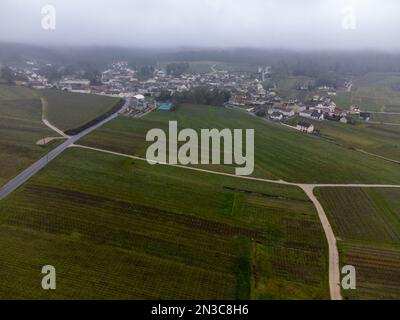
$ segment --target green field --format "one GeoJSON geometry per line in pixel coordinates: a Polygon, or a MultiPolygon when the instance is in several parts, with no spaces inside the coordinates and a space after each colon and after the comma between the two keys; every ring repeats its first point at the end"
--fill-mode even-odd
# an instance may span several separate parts
{"type": "Polygon", "coordinates": [[[0,203],[0,298],[118,299],[328,299],[327,247],[325,238],[313,205],[300,189],[202,173],[184,169],[164,166],[150,166],[145,162],[79,149],[69,149],[27,183],[0,203]],[[42,265],[53,264],[57,271],[57,290],[48,293],[40,288],[42,265]]]}
{"type": "Polygon", "coordinates": [[[50,122],[58,128],[64,131],[77,128],[81,126],[103,114],[112,109],[112,108],[120,99],[96,95],[76,93],[69,93],[58,90],[50,89],[46,89],[39,92],[44,96],[48,103],[48,108],[47,117],[50,122]]]}
{"type": "Polygon", "coordinates": [[[343,92],[339,92],[336,102],[340,108],[348,109],[353,104],[358,104],[362,110],[369,111],[373,111],[400,112],[400,74],[396,73],[369,73],[364,76],[359,78],[354,81],[354,85],[351,93],[343,92]]]}
{"type": "Polygon", "coordinates": [[[335,233],[339,239],[338,243],[341,254],[341,265],[352,265],[356,268],[357,280],[357,290],[343,291],[344,296],[349,299],[400,299],[400,277],[399,273],[400,263],[400,189],[369,189],[347,188],[317,188],[317,194],[328,215],[335,233]]]}
{"type": "Polygon", "coordinates": [[[400,125],[400,108],[399,110],[399,114],[377,113],[375,113],[371,114],[371,118],[370,120],[375,122],[386,123],[396,124],[400,125]]]}
{"type": "MultiPolygon", "coordinates": [[[[313,124],[315,128],[320,131],[321,137],[349,148],[361,149],[366,151],[372,153],[395,160],[400,161],[400,126],[396,126],[377,124],[366,122],[360,120],[356,125],[350,125],[332,121],[315,121],[307,119],[307,121],[313,124]]],[[[293,117],[287,122],[291,124],[297,124],[298,121],[303,120],[299,117],[293,117]]],[[[374,117],[370,120],[373,121],[374,117]]]]}
{"type": "Polygon", "coordinates": [[[4,184],[37,160],[50,150],[53,146],[42,147],[35,144],[37,141],[45,137],[54,136],[54,133],[45,126],[41,121],[42,108],[40,100],[37,96],[35,91],[21,87],[0,85],[0,165],[0,186],[4,184]]]}
{"type": "Polygon", "coordinates": [[[352,101],[352,94],[353,93],[341,90],[340,90],[337,91],[337,95],[335,98],[335,102],[338,107],[342,109],[349,110],[351,105],[353,104],[352,101]]]}
{"type": "Polygon", "coordinates": [[[193,61],[189,63],[189,72],[194,73],[198,73],[203,74],[212,72],[212,66],[216,64],[216,62],[198,61],[193,61]]]}
{"type": "Polygon", "coordinates": [[[297,89],[303,85],[314,86],[316,82],[312,78],[297,76],[291,76],[277,79],[276,83],[278,90],[280,96],[288,99],[292,99],[296,98],[302,100],[309,100],[313,98],[314,92],[308,91],[301,91],[297,89]]]}
{"type": "MultiPolygon", "coordinates": [[[[197,73],[204,74],[209,73],[213,71],[212,68],[215,64],[218,64],[218,62],[210,61],[191,61],[186,63],[190,64],[189,65],[189,69],[185,72],[190,73],[197,73]]],[[[164,69],[166,68],[168,64],[175,63],[182,63],[182,61],[164,61],[166,62],[161,62],[157,65],[161,68],[164,69]]]]}
{"type": "Polygon", "coordinates": [[[220,62],[215,66],[215,70],[221,71],[236,72],[240,72],[242,73],[247,72],[254,72],[252,73],[258,72],[258,67],[260,66],[244,63],[224,63],[220,62]]]}
{"type": "MultiPolygon", "coordinates": [[[[168,129],[168,120],[177,120],[180,128],[192,128],[198,130],[202,128],[242,128],[255,129],[255,176],[298,182],[319,183],[400,183],[400,171],[398,165],[357,152],[348,148],[338,146],[317,137],[309,136],[277,124],[273,124],[240,111],[224,108],[201,106],[183,105],[175,112],[167,112],[159,111],[152,113],[141,119],[121,118],[115,120],[86,137],[79,143],[83,144],[143,157],[149,144],[145,140],[147,131],[154,128],[168,129]]],[[[233,168],[214,167],[213,169],[233,172],[233,168]]]]}

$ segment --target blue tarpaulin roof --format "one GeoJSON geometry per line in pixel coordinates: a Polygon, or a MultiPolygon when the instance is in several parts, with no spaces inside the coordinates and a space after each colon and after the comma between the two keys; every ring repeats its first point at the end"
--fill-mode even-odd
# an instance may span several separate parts
{"type": "Polygon", "coordinates": [[[160,105],[159,110],[170,110],[172,106],[172,103],[170,102],[166,102],[168,103],[164,103],[160,105]]]}

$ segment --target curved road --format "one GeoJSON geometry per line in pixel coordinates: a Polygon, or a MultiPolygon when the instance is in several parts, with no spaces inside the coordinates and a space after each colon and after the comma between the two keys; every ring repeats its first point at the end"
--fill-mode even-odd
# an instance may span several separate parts
{"type": "Polygon", "coordinates": [[[315,187],[311,185],[303,185],[301,187],[313,203],[318,213],[319,218],[323,227],[324,232],[327,239],[329,252],[329,283],[331,299],[334,300],[342,300],[341,292],[340,279],[340,271],[339,256],[336,242],[336,238],[333,231],[328,219],[322,206],[313,192],[315,187]]]}

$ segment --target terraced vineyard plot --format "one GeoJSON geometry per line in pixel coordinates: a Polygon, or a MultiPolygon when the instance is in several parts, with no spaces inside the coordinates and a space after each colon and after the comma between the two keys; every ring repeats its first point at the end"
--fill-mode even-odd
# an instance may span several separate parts
{"type": "MultiPolygon", "coordinates": [[[[363,110],[380,112],[385,110],[385,105],[388,101],[386,99],[370,97],[366,96],[360,96],[359,98],[359,102],[353,98],[353,102],[358,105],[362,106],[363,110]]],[[[369,87],[367,90],[371,90],[369,87]]]]}
{"type": "MultiPolygon", "coordinates": [[[[320,121],[306,120],[312,123],[317,130],[319,130],[321,137],[328,140],[341,145],[347,148],[360,149],[381,156],[400,161],[400,126],[395,126],[370,123],[359,123],[356,125],[349,125],[331,121],[320,121]]],[[[291,125],[295,125],[298,121],[303,120],[297,116],[285,121],[291,125]]],[[[371,121],[374,121],[374,114],[371,121]]]]}
{"type": "Polygon", "coordinates": [[[336,227],[336,234],[341,238],[345,240],[349,239],[369,241],[375,241],[400,243],[400,220],[389,210],[385,210],[382,206],[378,206],[374,201],[367,189],[359,188],[321,188],[318,192],[336,227]]]}
{"type": "Polygon", "coordinates": [[[300,189],[210,175],[172,167],[150,166],[146,163],[79,149],[69,149],[29,182],[0,203],[0,275],[5,279],[0,285],[0,296],[35,298],[80,298],[215,299],[280,298],[329,298],[327,279],[327,250],[323,232],[312,204],[300,189]],[[37,278],[43,264],[53,264],[57,270],[58,284],[55,292],[49,293],[42,290],[37,278]],[[261,252],[266,252],[269,256],[264,258],[261,252]]]}
{"type": "Polygon", "coordinates": [[[342,109],[348,110],[352,104],[352,93],[347,91],[348,90],[344,91],[342,90],[343,91],[338,91],[337,94],[336,98],[334,99],[337,106],[342,109]]]}
{"type": "Polygon", "coordinates": [[[41,94],[44,96],[48,103],[48,112],[47,117],[50,122],[58,128],[64,131],[77,128],[98,117],[111,110],[115,104],[119,101],[119,99],[96,95],[76,93],[69,93],[58,90],[51,89],[41,90],[41,94]]]}
{"type": "Polygon", "coordinates": [[[388,104],[385,106],[385,110],[383,111],[388,112],[400,113],[400,103],[396,104],[388,104]]]}
{"type": "MultiPolygon", "coordinates": [[[[198,131],[205,128],[214,128],[255,129],[255,166],[254,175],[259,177],[309,183],[400,183],[400,171],[398,165],[332,144],[317,137],[308,136],[294,130],[253,117],[244,112],[225,108],[193,105],[181,105],[176,112],[168,112],[162,111],[154,112],[141,119],[119,118],[87,136],[78,143],[90,146],[133,155],[144,157],[149,144],[145,139],[147,131],[154,128],[159,128],[168,132],[168,120],[177,120],[180,129],[192,128],[198,131]]],[[[220,170],[233,172],[233,166],[213,166],[212,170],[220,170]]]]}
{"type": "Polygon", "coordinates": [[[54,136],[54,133],[47,128],[41,121],[41,114],[42,112],[40,100],[35,96],[36,92],[23,87],[11,86],[0,86],[0,186],[7,182],[41,157],[51,149],[54,145],[43,147],[36,145],[37,141],[45,137],[54,136]]]}
{"type": "Polygon", "coordinates": [[[380,113],[376,113],[372,114],[371,119],[371,121],[381,122],[384,123],[390,123],[399,124],[400,126],[400,108],[399,110],[399,114],[380,113]]]}
{"type": "Polygon", "coordinates": [[[356,266],[357,278],[357,289],[355,292],[351,291],[346,291],[346,296],[351,299],[399,299],[400,295],[400,247],[383,247],[357,243],[357,242],[344,243],[343,249],[345,253],[344,258],[343,265],[351,265],[356,266]]]}
{"type": "Polygon", "coordinates": [[[340,240],[338,244],[341,252],[341,265],[352,265],[356,268],[357,276],[357,290],[342,291],[345,297],[351,299],[400,299],[400,279],[399,275],[400,257],[400,189],[368,189],[346,188],[320,188],[317,195],[328,214],[336,234],[340,240]]]}
{"type": "Polygon", "coordinates": [[[33,90],[24,87],[8,85],[0,85],[0,99],[1,101],[5,100],[9,101],[11,100],[26,99],[32,99],[37,98],[36,92],[33,90]]]}
{"type": "Polygon", "coordinates": [[[394,85],[397,85],[400,81],[400,75],[393,73],[369,73],[364,76],[354,81],[354,86],[351,95],[351,104],[359,104],[363,110],[370,111],[377,111],[396,112],[399,110],[400,102],[400,92],[394,89],[394,85]]]}
{"type": "Polygon", "coordinates": [[[288,99],[295,99],[295,98],[303,100],[307,100],[311,99],[315,91],[300,91],[299,88],[305,85],[311,87],[315,86],[315,80],[311,78],[299,76],[291,76],[289,77],[285,77],[276,81],[277,88],[280,96],[284,97],[288,99]]]}

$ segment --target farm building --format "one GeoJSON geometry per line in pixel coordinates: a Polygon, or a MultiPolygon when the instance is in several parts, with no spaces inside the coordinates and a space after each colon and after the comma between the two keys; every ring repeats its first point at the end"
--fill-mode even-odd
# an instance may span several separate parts
{"type": "Polygon", "coordinates": [[[271,116],[274,113],[280,113],[284,116],[289,117],[294,116],[295,113],[292,109],[288,108],[283,108],[275,107],[273,108],[268,110],[268,112],[271,116]]]}
{"type": "Polygon", "coordinates": [[[71,92],[80,93],[90,93],[90,80],[84,79],[64,79],[59,82],[59,85],[62,90],[71,92]]]}
{"type": "Polygon", "coordinates": [[[324,115],[323,113],[318,111],[313,111],[315,112],[312,112],[310,116],[312,119],[320,121],[324,120],[324,115]]]}
{"type": "Polygon", "coordinates": [[[283,114],[279,112],[274,112],[270,114],[270,119],[272,120],[281,121],[283,118],[283,114]]]}
{"type": "Polygon", "coordinates": [[[314,126],[312,124],[304,122],[299,122],[296,127],[296,129],[302,132],[309,133],[313,133],[314,129],[314,126]]]}

